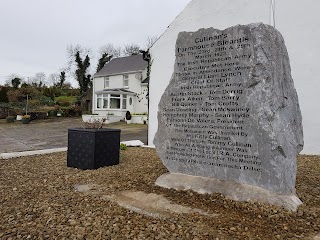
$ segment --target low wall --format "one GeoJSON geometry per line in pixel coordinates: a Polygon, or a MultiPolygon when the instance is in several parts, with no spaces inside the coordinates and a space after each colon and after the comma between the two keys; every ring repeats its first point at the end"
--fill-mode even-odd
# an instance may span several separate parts
{"type": "Polygon", "coordinates": [[[140,124],[146,124],[148,121],[148,116],[146,115],[132,115],[131,123],[140,124]]]}

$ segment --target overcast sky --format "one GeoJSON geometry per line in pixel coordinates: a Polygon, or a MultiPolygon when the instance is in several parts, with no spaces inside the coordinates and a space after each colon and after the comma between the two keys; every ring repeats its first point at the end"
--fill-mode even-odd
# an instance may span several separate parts
{"type": "Polygon", "coordinates": [[[84,47],[89,47],[95,52],[103,45],[109,43],[120,46],[131,43],[136,43],[143,47],[148,36],[160,36],[174,19],[191,0],[65,0],[0,0],[0,84],[3,84],[9,75],[16,74],[25,78],[34,76],[38,72],[43,72],[47,75],[58,72],[67,65],[67,58],[66,47],[70,44],[74,45],[79,44],[84,47]]]}

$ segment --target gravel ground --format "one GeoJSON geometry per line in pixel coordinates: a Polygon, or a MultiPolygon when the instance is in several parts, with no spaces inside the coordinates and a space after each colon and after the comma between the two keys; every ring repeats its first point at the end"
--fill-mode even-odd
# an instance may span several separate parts
{"type": "Polygon", "coordinates": [[[85,171],[66,167],[66,153],[59,153],[30,157],[24,157],[7,160],[0,160],[0,239],[313,239],[320,231],[320,188],[319,184],[320,156],[298,156],[297,194],[304,203],[295,214],[273,206],[255,203],[245,203],[228,200],[218,194],[212,195],[201,195],[190,191],[182,192],[173,190],[163,189],[154,185],[155,179],[167,171],[156,155],[154,149],[142,148],[130,148],[125,151],[121,151],[120,165],[85,171]],[[161,219],[143,215],[121,207],[115,203],[101,198],[101,196],[76,192],[73,187],[78,184],[97,184],[105,194],[113,194],[125,190],[140,191],[162,195],[174,203],[208,212],[208,216],[196,213],[172,214],[170,218],[161,219]]]}

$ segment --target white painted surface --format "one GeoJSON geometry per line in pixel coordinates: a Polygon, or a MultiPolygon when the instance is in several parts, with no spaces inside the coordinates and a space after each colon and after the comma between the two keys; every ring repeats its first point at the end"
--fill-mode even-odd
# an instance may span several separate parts
{"type": "MultiPolygon", "coordinates": [[[[318,13],[320,8],[320,1],[312,0],[275,0],[275,26],[283,35],[288,51],[291,63],[292,75],[298,95],[303,119],[305,147],[302,153],[307,154],[320,154],[320,109],[319,105],[320,101],[319,59],[320,53],[320,14],[318,13]]],[[[229,27],[240,24],[247,24],[257,22],[262,22],[266,24],[272,24],[271,5],[271,0],[193,0],[186,7],[167,29],[167,30],[154,45],[151,49],[151,54],[153,61],[151,72],[150,87],[149,130],[148,142],[153,146],[153,139],[158,127],[157,116],[158,104],[163,93],[170,80],[173,71],[175,59],[175,43],[179,32],[184,31],[196,31],[201,28],[213,27],[222,30],[229,27]]]]}
{"type": "Polygon", "coordinates": [[[124,144],[129,147],[139,147],[144,145],[144,143],[139,140],[129,140],[131,141],[127,141],[119,142],[123,144],[124,144]]]}
{"type": "Polygon", "coordinates": [[[28,151],[20,152],[4,153],[0,153],[0,159],[8,159],[12,158],[28,156],[39,155],[53,153],[59,152],[63,152],[67,151],[67,150],[66,146],[65,148],[61,148],[47,149],[42,150],[28,151]]]}
{"type": "Polygon", "coordinates": [[[143,113],[148,112],[147,100],[145,94],[146,96],[146,86],[142,84],[141,85],[141,81],[146,78],[146,70],[138,72],[126,73],[109,76],[109,87],[104,88],[104,77],[95,77],[93,80],[93,95],[92,108],[93,112],[98,114],[104,116],[111,113],[116,116],[120,116],[125,117],[126,110],[132,113],[143,113]],[[129,82],[129,86],[125,88],[125,89],[134,93],[127,94],[127,109],[97,109],[97,92],[102,91],[105,89],[124,88],[123,83],[123,74],[128,75],[129,82]],[[138,78],[137,75],[142,75],[142,78],[138,78]],[[132,98],[132,103],[130,106],[130,98],[132,98]]]}

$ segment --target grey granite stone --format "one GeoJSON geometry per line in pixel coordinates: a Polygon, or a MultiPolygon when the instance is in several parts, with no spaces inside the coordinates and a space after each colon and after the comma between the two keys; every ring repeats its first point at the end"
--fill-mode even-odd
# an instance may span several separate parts
{"type": "Polygon", "coordinates": [[[180,32],[176,44],[176,60],[171,80],[164,93],[159,104],[158,117],[158,129],[154,141],[158,154],[165,165],[171,173],[176,173],[213,178],[257,186],[279,194],[295,194],[296,168],[296,156],[303,148],[302,120],[297,97],[292,78],[288,54],[281,34],[273,27],[262,24],[252,24],[234,26],[222,31],[213,28],[201,29],[196,32],[180,32]]]}
{"type": "Polygon", "coordinates": [[[208,178],[188,175],[180,174],[173,174],[167,173],[160,176],[156,181],[156,185],[166,188],[172,188],[178,190],[192,190],[201,194],[210,194],[218,192],[230,199],[238,201],[242,201],[261,202],[274,205],[280,206],[288,210],[292,211],[296,211],[302,203],[300,199],[294,194],[287,195],[279,194],[272,192],[260,187],[244,184],[236,183],[228,181],[225,181],[213,178],[208,178]]]}

